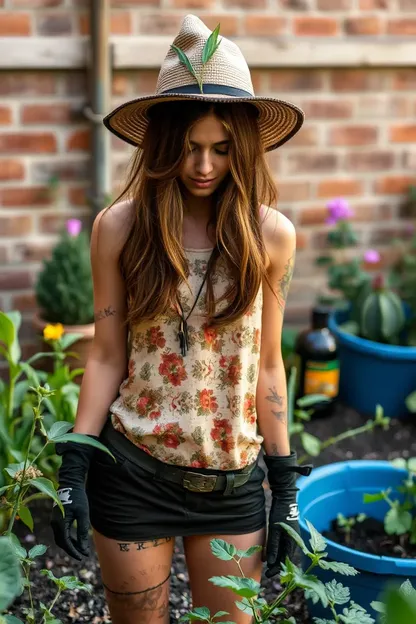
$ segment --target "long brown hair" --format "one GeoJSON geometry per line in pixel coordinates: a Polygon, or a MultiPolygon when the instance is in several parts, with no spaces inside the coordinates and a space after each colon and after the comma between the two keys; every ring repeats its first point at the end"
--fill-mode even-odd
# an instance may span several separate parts
{"type": "Polygon", "coordinates": [[[129,199],[133,201],[134,215],[132,226],[120,256],[120,268],[125,281],[128,300],[127,324],[133,325],[166,313],[175,300],[180,282],[188,283],[187,261],[182,244],[183,210],[183,196],[178,176],[189,148],[189,137],[193,124],[211,112],[223,123],[230,136],[229,162],[230,172],[213,198],[213,209],[209,224],[215,232],[216,244],[208,268],[206,303],[209,325],[220,327],[239,319],[248,311],[255,299],[263,277],[271,287],[266,271],[266,252],[262,234],[259,209],[261,204],[272,205],[276,198],[276,190],[265,159],[257,124],[257,112],[254,106],[241,103],[231,104],[182,101],[157,104],[150,109],[148,127],[143,146],[133,156],[125,189],[116,200],[129,199]],[[210,277],[220,257],[225,262],[230,276],[230,290],[222,297],[230,304],[217,314],[212,282],[210,277]]]}

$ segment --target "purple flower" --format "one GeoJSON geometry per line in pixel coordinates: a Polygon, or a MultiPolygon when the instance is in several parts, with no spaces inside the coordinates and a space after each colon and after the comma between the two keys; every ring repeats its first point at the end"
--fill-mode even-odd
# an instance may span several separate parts
{"type": "Polygon", "coordinates": [[[379,252],[376,250],[370,249],[365,252],[364,257],[365,262],[369,264],[375,264],[379,263],[381,258],[379,252]]]}
{"type": "Polygon", "coordinates": [[[68,219],[66,223],[66,227],[67,231],[70,236],[74,237],[78,236],[82,228],[82,224],[81,220],[77,219],[68,219]]]}
{"type": "Polygon", "coordinates": [[[335,198],[329,202],[328,201],[327,207],[329,211],[329,216],[326,220],[326,223],[330,225],[335,225],[341,220],[346,220],[350,218],[353,214],[353,212],[349,205],[348,201],[346,199],[339,197],[341,198],[335,198]]]}

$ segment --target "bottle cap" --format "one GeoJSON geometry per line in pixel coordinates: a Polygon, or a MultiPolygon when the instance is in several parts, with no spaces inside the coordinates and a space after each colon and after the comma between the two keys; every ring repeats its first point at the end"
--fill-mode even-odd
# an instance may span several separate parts
{"type": "Polygon", "coordinates": [[[313,328],[318,329],[326,328],[328,324],[329,317],[331,310],[328,306],[319,305],[321,306],[315,306],[312,310],[312,324],[313,328]]]}

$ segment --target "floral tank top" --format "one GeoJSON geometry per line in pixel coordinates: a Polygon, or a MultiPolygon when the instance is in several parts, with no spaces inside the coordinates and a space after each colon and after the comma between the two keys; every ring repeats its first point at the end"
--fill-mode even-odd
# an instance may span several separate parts
{"type": "MultiPolygon", "coordinates": [[[[224,327],[214,328],[208,326],[205,305],[206,283],[195,307],[188,319],[188,353],[182,357],[177,334],[181,318],[175,307],[165,315],[130,328],[128,376],[120,386],[119,395],[110,408],[113,426],[141,449],[163,462],[180,466],[229,470],[240,469],[256,460],[263,439],[258,433],[255,401],[260,357],[261,322],[263,295],[261,286],[251,308],[241,319],[224,327]]],[[[183,283],[177,292],[186,318],[191,309],[202,282],[212,250],[199,250],[185,249],[189,270],[188,278],[192,291],[183,283]]],[[[225,266],[219,259],[212,277],[213,288],[216,303],[228,289],[230,284],[225,266]]],[[[229,303],[226,299],[216,304],[216,313],[224,309],[229,303]]]]}

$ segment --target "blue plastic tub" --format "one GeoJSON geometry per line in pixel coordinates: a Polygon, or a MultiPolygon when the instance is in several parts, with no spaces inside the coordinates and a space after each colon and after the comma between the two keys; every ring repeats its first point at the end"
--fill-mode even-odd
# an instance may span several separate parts
{"type": "MultiPolygon", "coordinates": [[[[300,526],[303,539],[309,545],[310,533],[305,522],[306,518],[321,533],[330,528],[331,522],[336,518],[338,513],[348,516],[364,513],[379,520],[383,519],[388,507],[385,501],[368,504],[363,503],[363,493],[376,493],[383,489],[400,485],[407,474],[405,470],[397,469],[388,462],[356,460],[348,462],[340,462],[316,468],[309,477],[301,477],[298,481],[299,492],[298,499],[300,514],[300,526]]],[[[416,560],[394,558],[367,554],[339,544],[331,540],[327,540],[328,559],[349,564],[361,572],[355,576],[342,576],[315,567],[312,573],[317,575],[320,580],[327,582],[334,579],[351,589],[351,598],[367,610],[372,616],[376,615],[370,606],[371,601],[380,599],[380,593],[387,581],[403,582],[408,578],[416,588],[416,560]]],[[[330,618],[330,612],[319,605],[309,603],[310,617],[330,618]]],[[[309,566],[310,560],[305,558],[304,565],[309,566]]]]}
{"type": "Polygon", "coordinates": [[[329,321],[329,328],[336,335],[339,348],[340,370],[340,377],[339,398],[345,403],[360,412],[367,415],[374,415],[377,403],[383,407],[385,415],[394,418],[405,418],[410,415],[405,404],[406,397],[416,389],[416,347],[407,347],[387,345],[361,338],[341,331],[338,325],[348,320],[348,313],[344,311],[337,311],[332,314],[329,321]]]}

